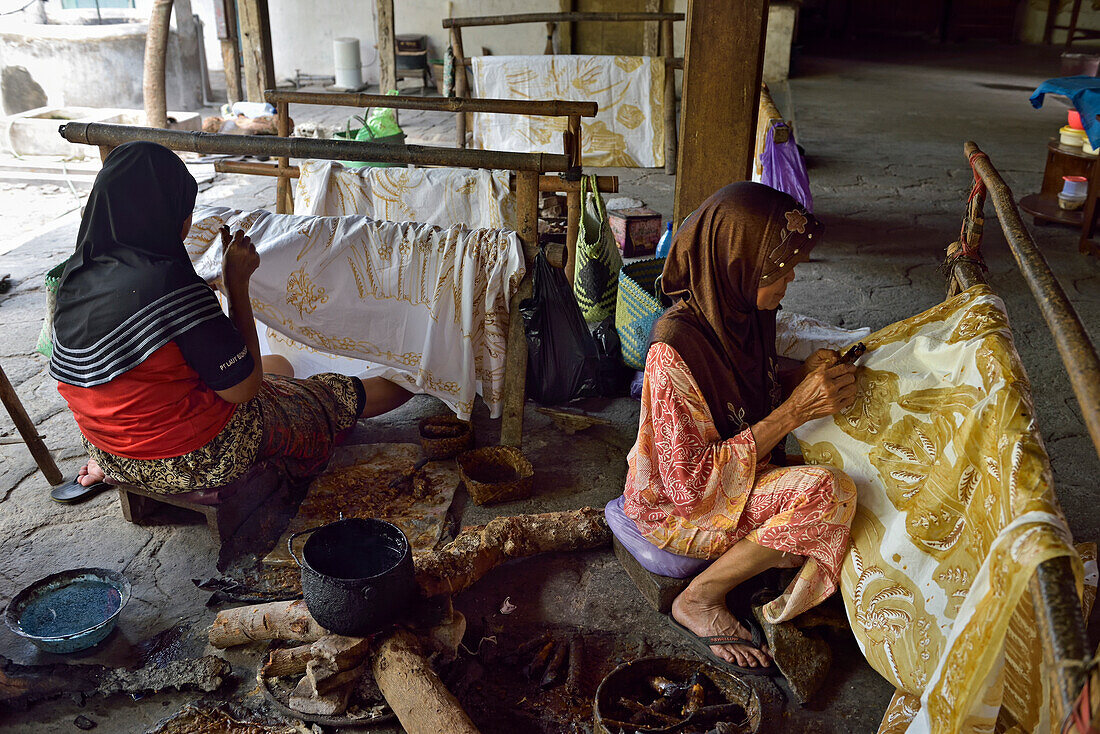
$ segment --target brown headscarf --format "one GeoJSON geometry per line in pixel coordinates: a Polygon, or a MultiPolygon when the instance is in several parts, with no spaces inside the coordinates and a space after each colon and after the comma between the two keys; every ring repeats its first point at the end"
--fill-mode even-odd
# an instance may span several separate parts
{"type": "MultiPolygon", "coordinates": [[[[683,359],[703,393],[720,435],[728,439],[767,416],[782,400],[776,372],[776,311],[756,309],[757,288],[781,277],[798,263],[807,260],[810,250],[821,239],[822,225],[789,195],[758,183],[738,182],[717,191],[687,218],[675,235],[663,273],[662,286],[665,293],[677,301],[656,323],[652,339],[672,346],[683,359]]],[[[773,453],[773,464],[785,464],[782,441],[773,453]]]]}

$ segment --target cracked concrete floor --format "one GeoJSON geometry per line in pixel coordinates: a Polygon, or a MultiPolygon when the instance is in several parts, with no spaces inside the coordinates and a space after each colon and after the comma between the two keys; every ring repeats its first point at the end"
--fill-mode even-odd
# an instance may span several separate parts
{"type": "MultiPolygon", "coordinates": [[[[790,289],[785,306],[841,325],[880,327],[934,305],[944,297],[938,266],[944,246],[956,237],[971,175],[962,152],[963,140],[974,139],[989,155],[1018,197],[1038,189],[1045,159],[1045,143],[1064,122],[1064,106],[1053,97],[1037,112],[1027,102],[1028,93],[1043,79],[1059,75],[1057,54],[1049,49],[991,45],[925,47],[896,43],[880,48],[821,49],[798,58],[798,77],[775,91],[809,155],[815,209],[827,225],[827,240],[790,289]]],[[[116,498],[107,493],[74,508],[50,503],[47,485],[21,445],[0,445],[0,599],[5,600],[44,573],[91,564],[127,572],[136,594],[113,638],[79,661],[122,665],[132,660],[134,643],[181,621],[199,629],[213,618],[190,579],[212,576],[217,552],[202,522],[184,513],[166,513],[141,528],[121,520],[116,498]]],[[[635,635],[653,652],[686,652],[659,616],[645,606],[608,551],[531,559],[498,569],[458,599],[474,630],[491,618],[505,595],[521,607],[507,624],[557,624],[635,635]]],[[[1030,376],[1061,502],[1077,540],[1098,540],[1100,517],[1092,510],[1094,482],[1100,467],[1056,352],[1026,285],[1015,267],[989,205],[985,249],[992,285],[1007,303],[1017,344],[1030,376]]],[[[71,215],[55,229],[0,257],[0,275],[11,272],[15,288],[0,299],[0,360],[65,472],[74,473],[83,459],[76,429],[45,370],[45,360],[32,352],[43,313],[42,275],[71,251],[77,225],[71,215]]],[[[591,406],[614,423],[567,438],[529,408],[525,448],[539,472],[537,496],[528,502],[461,509],[464,523],[482,522],[493,515],[601,504],[621,492],[625,453],[634,439],[636,404],[622,399],[591,406]]],[[[770,732],[873,732],[890,697],[890,687],[864,663],[853,645],[840,642],[829,687],[805,709],[789,702],[770,732]]],[[[63,698],[0,721],[0,729],[24,732],[71,731],[73,717],[84,712],[109,732],[141,732],[194,694],[158,694],[136,702],[124,698],[90,701],[84,709],[63,698]]],[[[1078,255],[1073,230],[1039,225],[1032,231],[1094,340],[1100,337],[1100,262],[1078,255]]],[[[356,440],[414,441],[417,418],[437,410],[434,401],[420,397],[390,416],[361,424],[356,440]]],[[[622,194],[641,198],[668,218],[672,209],[673,180],[658,170],[619,170],[622,194]]],[[[221,176],[199,196],[243,208],[270,205],[274,182],[221,176]]],[[[446,121],[402,117],[412,139],[449,141],[446,121]]],[[[0,653],[23,663],[53,661],[1,629],[0,653]]],[[[244,650],[229,654],[246,692],[259,652],[244,650]]],[[[475,421],[482,442],[494,441],[497,427],[482,414],[475,421]]],[[[4,226],[26,214],[6,207],[0,214],[4,226]]],[[[0,434],[12,431],[6,415],[0,414],[0,434]]]]}

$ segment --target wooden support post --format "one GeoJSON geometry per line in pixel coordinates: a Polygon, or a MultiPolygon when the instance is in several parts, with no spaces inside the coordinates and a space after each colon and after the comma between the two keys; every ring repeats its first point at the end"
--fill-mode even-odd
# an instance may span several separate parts
{"type": "Polygon", "coordinates": [[[395,45],[394,8],[393,0],[377,0],[377,45],[380,74],[380,93],[385,94],[397,88],[395,45]]]}
{"type": "Polygon", "coordinates": [[[503,389],[503,401],[500,444],[518,447],[521,445],[527,362],[527,347],[523,323],[519,308],[520,302],[531,296],[533,289],[533,263],[538,250],[538,237],[537,233],[539,173],[519,170],[516,174],[516,211],[517,231],[523,247],[526,264],[526,272],[510,302],[509,320],[503,389]]]}
{"type": "MultiPolygon", "coordinates": [[[[574,190],[566,191],[567,209],[567,232],[566,236],[567,256],[565,267],[565,273],[570,283],[574,282],[577,241],[580,217],[583,216],[583,209],[585,202],[581,199],[579,186],[574,190]]],[[[575,115],[567,117],[566,146],[566,154],[570,156],[570,169],[576,169],[576,173],[580,174],[582,139],[580,117],[575,115]]]]}
{"type": "Polygon", "coordinates": [[[272,50],[270,24],[267,0],[238,0],[245,87],[247,99],[252,102],[264,102],[264,90],[276,88],[272,50]]]}
{"type": "Polygon", "coordinates": [[[23,440],[46,479],[52,485],[57,485],[63,483],[64,479],[53,458],[23,406],[14,388],[0,367],[0,399],[13,421],[23,440]]]}
{"type": "Polygon", "coordinates": [[[242,94],[242,83],[237,31],[237,16],[235,0],[215,0],[214,6],[217,35],[220,41],[222,57],[226,80],[227,99],[230,105],[243,99],[242,94]]]}
{"type": "Polygon", "coordinates": [[[755,146],[755,133],[761,83],[768,0],[691,0],[688,11],[680,119],[682,123],[677,164],[674,216],[676,226],[718,188],[737,181],[750,179],[755,146]]]}
{"type": "Polygon", "coordinates": [[[674,38],[672,21],[660,21],[662,55],[667,61],[664,69],[665,79],[664,95],[665,159],[665,166],[666,174],[675,175],[677,170],[677,125],[675,83],[675,72],[669,62],[674,58],[674,38]]]}
{"type": "MultiPolygon", "coordinates": [[[[663,23],[658,21],[650,21],[645,23],[645,27],[643,39],[643,55],[652,57],[658,55],[659,51],[659,35],[662,30],[663,23]]],[[[647,12],[660,12],[661,8],[661,0],[645,0],[645,6],[644,10],[647,12]]]]}
{"type": "Polygon", "coordinates": [[[556,23],[548,22],[546,25],[546,41],[544,49],[544,55],[554,55],[553,38],[556,27],[556,23]]]}
{"type": "MultiPolygon", "coordinates": [[[[289,167],[290,158],[281,156],[278,160],[278,168],[279,174],[277,183],[276,212],[282,214],[292,214],[294,207],[290,184],[289,167]]],[[[276,105],[277,115],[277,134],[281,137],[288,137],[290,133],[289,126],[289,103],[279,101],[276,105]]]]}
{"type": "MultiPolygon", "coordinates": [[[[452,27],[450,31],[450,40],[455,63],[454,72],[455,94],[456,98],[464,98],[468,96],[468,81],[466,73],[464,53],[463,49],[461,27],[452,27]]],[[[466,148],[466,114],[459,111],[456,115],[456,126],[457,148],[466,148]]]]}

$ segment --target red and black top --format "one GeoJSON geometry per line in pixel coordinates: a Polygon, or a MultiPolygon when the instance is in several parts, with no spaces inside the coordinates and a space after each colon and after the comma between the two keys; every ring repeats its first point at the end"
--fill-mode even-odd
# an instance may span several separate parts
{"type": "Polygon", "coordinates": [[[57,389],[67,402],[83,435],[95,446],[113,455],[138,459],[156,459],[180,456],[202,447],[222,429],[232,416],[235,406],[219,397],[215,391],[232,387],[247,378],[254,369],[254,361],[237,330],[225,315],[199,324],[158,349],[137,366],[105,383],[89,387],[80,387],[60,382],[57,389]]]}

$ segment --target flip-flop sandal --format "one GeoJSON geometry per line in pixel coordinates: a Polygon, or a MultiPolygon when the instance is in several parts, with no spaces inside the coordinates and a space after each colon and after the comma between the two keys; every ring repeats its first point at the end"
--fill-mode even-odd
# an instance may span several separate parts
{"type": "Polygon", "coordinates": [[[779,673],[777,666],[773,663],[766,666],[745,667],[727,661],[715,655],[710,649],[710,645],[737,644],[761,649],[766,642],[763,632],[753,620],[739,617],[738,622],[750,631],[752,639],[748,640],[730,635],[704,636],[697,635],[679,623],[669,614],[668,619],[675,630],[687,639],[697,651],[706,658],[707,662],[725,670],[746,675],[755,675],[772,676],[779,673]]]}
{"type": "Polygon", "coordinates": [[[104,481],[96,482],[88,486],[81,485],[76,477],[53,488],[50,495],[54,501],[65,504],[75,504],[91,498],[103,491],[112,488],[112,485],[104,481]]]}

